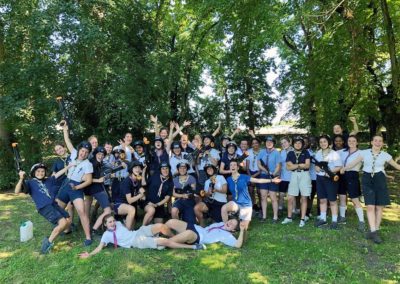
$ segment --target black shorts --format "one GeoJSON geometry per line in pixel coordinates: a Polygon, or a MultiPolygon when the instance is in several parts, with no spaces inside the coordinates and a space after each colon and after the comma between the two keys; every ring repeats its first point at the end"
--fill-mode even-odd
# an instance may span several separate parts
{"type": "Polygon", "coordinates": [[[227,204],[223,202],[219,202],[215,200],[211,201],[212,200],[207,200],[204,202],[207,207],[209,211],[209,215],[214,222],[222,222],[221,210],[223,205],[227,204]]]}
{"type": "Polygon", "coordinates": [[[360,183],[359,178],[359,173],[356,171],[346,171],[344,175],[344,179],[347,192],[348,193],[350,198],[352,199],[360,197],[361,193],[360,183]]]}
{"type": "Polygon", "coordinates": [[[195,223],[196,221],[196,219],[194,211],[195,201],[192,199],[179,199],[174,202],[172,207],[174,208],[178,208],[179,211],[182,217],[182,220],[188,223],[195,223]]]}
{"type": "Polygon", "coordinates": [[[331,178],[322,176],[317,176],[316,184],[317,186],[317,193],[318,199],[327,199],[332,202],[336,201],[337,199],[338,186],[338,182],[333,181],[331,178]]]}
{"type": "Polygon", "coordinates": [[[338,189],[338,194],[341,195],[345,195],[349,192],[347,192],[347,188],[345,179],[345,175],[339,174],[338,189]]]}
{"type": "Polygon", "coordinates": [[[390,200],[386,182],[386,177],[383,172],[375,173],[373,177],[368,173],[364,172],[362,179],[362,187],[365,203],[367,205],[372,205],[381,206],[390,205],[390,200]]]}
{"type": "Polygon", "coordinates": [[[63,218],[68,218],[70,217],[67,211],[66,211],[57,204],[53,202],[53,204],[46,205],[46,206],[38,210],[39,214],[41,215],[52,224],[57,225],[59,220],[63,218]]]}
{"type": "Polygon", "coordinates": [[[291,182],[287,181],[281,181],[279,184],[279,192],[286,193],[288,192],[289,183],[291,182]]]}
{"type": "Polygon", "coordinates": [[[187,243],[191,245],[192,244],[199,244],[200,240],[200,236],[196,229],[194,225],[194,223],[187,223],[187,225],[186,230],[190,230],[194,232],[195,233],[197,237],[195,241],[191,243],[187,243]]]}

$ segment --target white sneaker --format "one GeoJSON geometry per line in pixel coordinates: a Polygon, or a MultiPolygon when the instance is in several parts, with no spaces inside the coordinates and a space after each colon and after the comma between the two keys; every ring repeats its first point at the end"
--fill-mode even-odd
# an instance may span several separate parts
{"type": "Polygon", "coordinates": [[[303,220],[301,220],[299,224],[300,229],[301,228],[305,226],[305,221],[303,220]]]}
{"type": "Polygon", "coordinates": [[[285,218],[282,222],[281,224],[286,224],[291,223],[294,221],[290,218],[285,218]]]}
{"type": "Polygon", "coordinates": [[[305,216],[304,221],[307,222],[310,218],[311,217],[305,216]]]}

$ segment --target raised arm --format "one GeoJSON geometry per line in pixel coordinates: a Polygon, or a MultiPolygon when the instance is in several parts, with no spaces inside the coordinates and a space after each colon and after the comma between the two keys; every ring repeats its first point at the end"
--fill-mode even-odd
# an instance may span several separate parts
{"type": "Polygon", "coordinates": [[[60,125],[62,125],[64,140],[67,147],[70,153],[72,153],[75,149],[70,139],[68,130],[68,126],[65,120],[62,120],[60,123],[60,125]]]}
{"type": "Polygon", "coordinates": [[[159,136],[160,132],[160,130],[158,122],[158,117],[156,116],[150,115],[150,119],[153,124],[155,132],[155,136],[159,136]]]}
{"type": "Polygon", "coordinates": [[[389,165],[390,165],[396,169],[396,170],[400,170],[400,164],[396,163],[392,158],[389,162],[388,160],[389,165]]]}
{"type": "Polygon", "coordinates": [[[239,127],[237,127],[232,134],[231,133],[230,139],[233,140],[235,136],[239,133],[241,132],[239,131],[241,131],[239,127]]]}
{"type": "Polygon", "coordinates": [[[217,128],[212,134],[212,136],[216,137],[219,133],[221,129],[221,121],[218,122],[218,127],[217,128]]]}
{"type": "Polygon", "coordinates": [[[355,117],[349,117],[349,119],[352,123],[353,127],[352,132],[351,130],[350,135],[357,135],[358,131],[359,133],[359,128],[355,117]]]}
{"type": "Polygon", "coordinates": [[[23,171],[19,171],[19,179],[17,184],[16,185],[15,190],[15,194],[19,194],[21,192],[22,186],[22,185],[24,181],[25,172],[23,171]]]}

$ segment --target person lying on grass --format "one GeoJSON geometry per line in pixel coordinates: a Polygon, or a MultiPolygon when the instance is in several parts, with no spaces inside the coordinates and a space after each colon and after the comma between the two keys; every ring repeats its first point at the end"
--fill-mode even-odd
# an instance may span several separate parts
{"type": "Polygon", "coordinates": [[[197,244],[202,245],[220,242],[231,247],[241,248],[242,247],[247,224],[246,222],[241,222],[236,218],[232,218],[227,221],[212,224],[204,228],[200,226],[175,219],[171,219],[164,224],[170,229],[178,233],[168,240],[178,243],[197,244]],[[237,239],[232,235],[240,228],[240,232],[237,239]]]}
{"type": "Polygon", "coordinates": [[[59,185],[56,179],[65,174],[68,169],[75,165],[72,163],[70,164],[50,177],[46,179],[46,172],[47,168],[43,163],[38,163],[32,166],[30,173],[31,179],[24,182],[25,171],[19,171],[19,180],[15,188],[15,194],[20,194],[23,187],[23,183],[25,183],[24,189],[25,193],[30,194],[35,204],[38,213],[55,226],[49,237],[45,237],[42,242],[41,250],[41,254],[45,254],[49,252],[53,246],[55,238],[62,232],[68,228],[71,223],[70,217],[68,213],[56,203],[55,198],[59,189],[59,185]]]}
{"type": "Polygon", "coordinates": [[[97,248],[90,252],[84,252],[78,255],[81,258],[88,258],[98,253],[109,244],[113,244],[114,248],[120,247],[127,248],[135,248],[144,249],[148,248],[155,249],[162,249],[165,247],[173,248],[192,249],[196,250],[207,249],[204,245],[197,244],[191,245],[182,243],[178,243],[172,240],[160,237],[155,237],[160,233],[168,237],[174,236],[171,231],[165,224],[159,223],[140,227],[138,231],[130,231],[120,222],[115,220],[113,214],[109,214],[104,217],[103,224],[106,228],[106,229],[97,248]]]}

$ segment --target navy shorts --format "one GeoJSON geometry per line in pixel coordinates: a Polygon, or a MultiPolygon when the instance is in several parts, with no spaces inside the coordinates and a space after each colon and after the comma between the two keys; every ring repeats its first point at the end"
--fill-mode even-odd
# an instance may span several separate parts
{"type": "Polygon", "coordinates": [[[57,225],[59,220],[64,218],[68,218],[70,217],[67,211],[66,211],[57,204],[53,202],[53,204],[46,205],[46,206],[38,210],[39,214],[41,215],[52,224],[57,225]]]}
{"type": "Polygon", "coordinates": [[[197,237],[195,241],[191,243],[187,243],[191,245],[192,244],[199,244],[200,240],[200,236],[196,229],[194,225],[194,223],[187,223],[187,225],[186,230],[190,230],[194,232],[195,233],[197,237]]]}
{"type": "Polygon", "coordinates": [[[287,193],[288,191],[289,183],[291,182],[287,181],[281,181],[279,184],[279,192],[283,193],[287,193]]]}
{"type": "Polygon", "coordinates": [[[71,181],[70,181],[64,185],[59,191],[59,193],[57,197],[59,200],[66,204],[69,202],[73,202],[75,199],[79,199],[79,198],[83,200],[84,198],[84,194],[83,190],[74,190],[70,188],[69,182],[78,185],[79,183],[71,181]]]}
{"type": "Polygon", "coordinates": [[[120,206],[122,203],[114,203],[113,209],[115,214],[118,214],[118,210],[120,206]]]}
{"type": "Polygon", "coordinates": [[[345,175],[339,174],[338,189],[338,194],[341,195],[345,195],[349,192],[347,192],[347,188],[345,179],[345,175]]]}
{"type": "Polygon", "coordinates": [[[360,183],[359,178],[359,173],[355,171],[346,171],[344,175],[345,186],[350,198],[352,199],[360,197],[361,193],[360,183]]]}
{"type": "Polygon", "coordinates": [[[372,205],[381,206],[390,205],[390,200],[386,182],[386,177],[383,172],[375,173],[373,177],[368,173],[364,172],[362,179],[362,186],[365,203],[367,205],[372,205]]]}
{"type": "Polygon", "coordinates": [[[203,170],[199,170],[199,174],[198,179],[196,185],[196,189],[199,191],[204,189],[204,186],[207,179],[207,175],[205,171],[203,170]]]}
{"type": "MultiPolygon", "coordinates": [[[[274,183],[262,183],[261,185],[260,183],[258,188],[261,190],[266,190],[276,192],[280,191],[279,190],[279,185],[274,183]]],[[[268,174],[262,173],[261,173],[260,176],[260,178],[272,179],[274,177],[268,174]]]]}
{"type": "Polygon", "coordinates": [[[181,213],[182,219],[184,221],[188,223],[195,223],[196,219],[194,211],[195,201],[191,199],[186,200],[184,199],[178,199],[180,200],[176,200],[173,204],[173,208],[178,208],[180,213],[181,213]]]}
{"type": "Polygon", "coordinates": [[[104,209],[111,206],[110,205],[110,204],[108,196],[106,192],[104,191],[103,191],[93,194],[92,195],[100,205],[102,209],[104,209]]]}
{"type": "Polygon", "coordinates": [[[318,199],[327,199],[331,202],[337,201],[338,183],[339,182],[334,182],[331,178],[322,176],[317,176],[316,184],[317,188],[317,193],[318,199]]]}
{"type": "Polygon", "coordinates": [[[208,210],[209,215],[214,222],[222,222],[221,210],[224,204],[226,203],[220,202],[219,202],[215,200],[211,202],[206,200],[205,202],[204,202],[207,207],[209,211],[208,210]]]}

